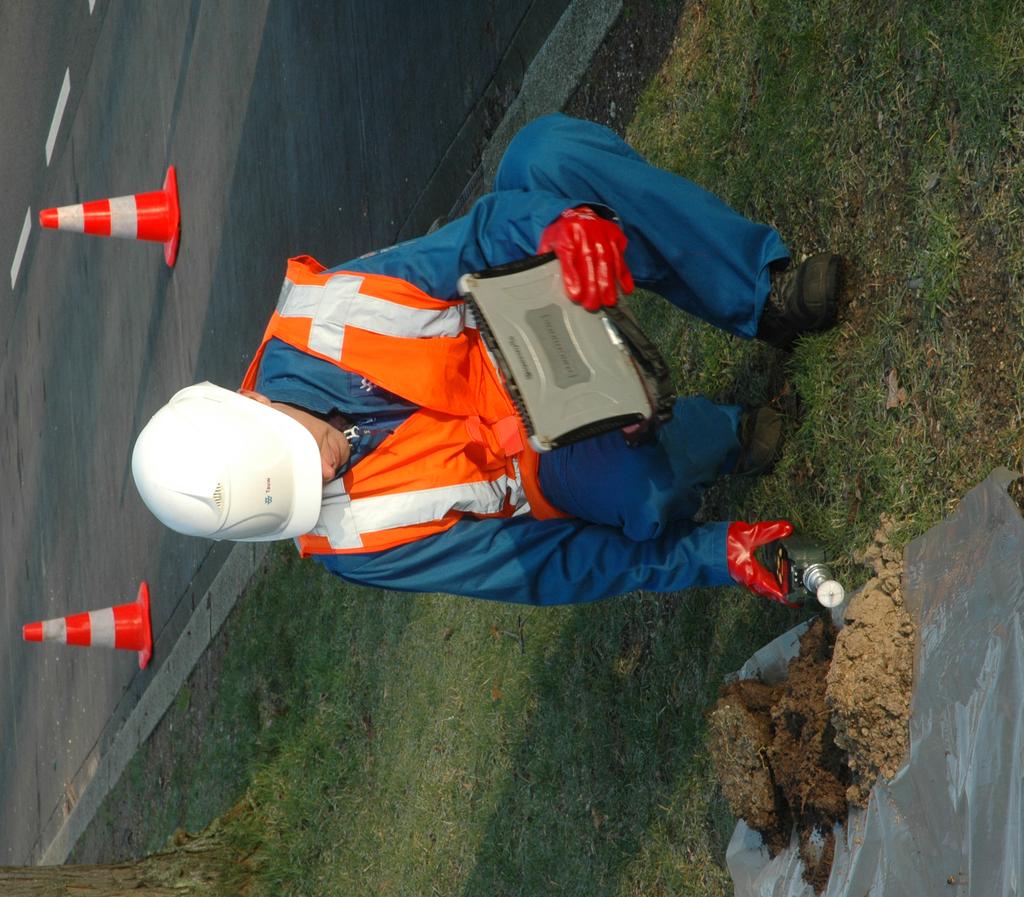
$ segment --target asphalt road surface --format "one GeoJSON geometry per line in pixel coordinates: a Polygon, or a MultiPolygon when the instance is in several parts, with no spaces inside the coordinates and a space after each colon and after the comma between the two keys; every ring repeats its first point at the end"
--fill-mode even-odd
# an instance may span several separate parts
{"type": "Polygon", "coordinates": [[[137,498],[129,468],[134,435],[176,389],[198,380],[238,384],[275,302],[287,256],[308,252],[330,266],[421,230],[456,199],[469,171],[452,161],[455,137],[469,119],[488,119],[508,86],[495,82],[501,72],[525,66],[569,0],[300,2],[296,0],[4,0],[0,5],[0,151],[0,306],[6,324],[0,361],[0,557],[3,597],[0,636],[0,866],[33,863],[77,797],[70,783],[81,778],[113,713],[123,713],[143,690],[192,611],[191,603],[227,553],[224,546],[178,536],[161,528],[137,498]],[[169,270],[159,244],[41,231],[35,223],[41,208],[159,189],[169,163],[178,171],[183,223],[179,261],[169,270]],[[144,578],[152,588],[156,658],[142,673],[132,652],[22,643],[22,624],[130,601],[144,578]]]}

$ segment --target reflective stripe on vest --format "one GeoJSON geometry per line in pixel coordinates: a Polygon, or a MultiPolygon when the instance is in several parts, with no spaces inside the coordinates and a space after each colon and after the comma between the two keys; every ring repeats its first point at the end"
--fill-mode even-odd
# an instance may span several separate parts
{"type": "Polygon", "coordinates": [[[343,352],[346,327],[351,326],[373,333],[400,338],[455,337],[462,332],[464,325],[464,307],[462,303],[441,308],[416,308],[360,291],[366,278],[351,274],[338,274],[331,277],[323,285],[297,284],[286,278],[277,305],[277,314],[290,318],[309,318],[311,322],[307,345],[312,351],[339,361],[343,352]]]}
{"type": "Polygon", "coordinates": [[[347,492],[342,480],[336,480],[325,486],[321,516],[310,535],[322,537],[336,551],[365,549],[364,537],[367,533],[411,527],[445,519],[453,512],[466,512],[490,516],[501,515],[510,496],[514,496],[513,506],[519,509],[524,503],[521,486],[517,480],[502,476],[493,481],[479,482],[353,499],[347,492]]]}
{"type": "Polygon", "coordinates": [[[290,260],[277,308],[242,386],[254,388],[261,355],[268,339],[276,338],[352,372],[420,407],[382,443],[339,479],[325,487],[320,519],[312,532],[298,540],[303,555],[381,550],[446,530],[466,514],[482,517],[531,513],[537,517],[565,516],[545,501],[537,484],[537,456],[526,444],[525,431],[476,330],[465,328],[464,304],[439,301],[399,278],[349,272],[328,273],[314,260],[304,257],[290,260]]]}

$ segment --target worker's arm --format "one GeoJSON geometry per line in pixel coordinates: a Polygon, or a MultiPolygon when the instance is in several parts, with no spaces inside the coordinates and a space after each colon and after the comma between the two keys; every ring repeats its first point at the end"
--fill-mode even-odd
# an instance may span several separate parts
{"type": "Polygon", "coordinates": [[[408,241],[341,265],[331,270],[372,273],[399,277],[413,284],[432,296],[443,299],[457,299],[457,281],[461,275],[524,259],[537,253],[543,232],[566,210],[585,204],[583,200],[576,201],[536,190],[491,193],[478,200],[466,215],[451,222],[431,234],[408,241]]]}
{"type": "Polygon", "coordinates": [[[631,541],[615,528],[563,519],[539,521],[526,516],[502,519],[463,520],[444,533],[381,552],[369,554],[320,555],[316,557],[327,569],[349,580],[366,585],[417,592],[444,592],[507,602],[541,605],[583,603],[640,589],[664,592],[700,585],[733,584],[726,558],[727,523],[693,526],[671,523],[658,538],[641,542],[631,541]]]}

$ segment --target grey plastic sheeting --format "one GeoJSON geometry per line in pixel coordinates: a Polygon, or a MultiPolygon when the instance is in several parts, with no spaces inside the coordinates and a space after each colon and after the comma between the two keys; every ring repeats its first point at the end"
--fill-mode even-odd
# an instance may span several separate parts
{"type": "MultiPolygon", "coordinates": [[[[1007,897],[1024,893],[1024,710],[1024,521],[1005,489],[1017,475],[1000,468],[964,498],[953,516],[910,544],[905,553],[904,593],[907,607],[918,627],[908,760],[891,782],[876,781],[866,810],[852,810],[845,829],[836,826],[836,853],[825,897],[925,897],[929,895],[1007,897]]],[[[739,822],[726,853],[737,897],[813,897],[813,890],[802,880],[802,864],[794,844],[771,860],[758,834],[739,822]]],[[[768,681],[784,679],[786,663],[796,652],[799,627],[759,651],[738,674],[744,678],[758,672],[768,681]]]]}

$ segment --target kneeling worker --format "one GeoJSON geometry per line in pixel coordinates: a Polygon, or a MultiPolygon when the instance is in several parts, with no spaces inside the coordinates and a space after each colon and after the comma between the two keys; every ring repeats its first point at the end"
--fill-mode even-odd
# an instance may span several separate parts
{"type": "Polygon", "coordinates": [[[464,216],[425,236],[328,270],[307,256],[291,259],[276,311],[238,393],[205,382],[182,390],[151,419],[138,438],[133,455],[134,480],[145,503],[162,522],[179,532],[208,538],[250,541],[296,538],[300,551],[349,581],[391,589],[449,593],[530,604],[580,603],[638,590],[664,591],[737,582],[770,599],[784,600],[780,583],[754,557],[755,548],[792,531],[786,521],[694,523],[703,491],[718,475],[758,472],[774,460],[782,420],[767,408],[752,413],[697,397],[676,400],[674,415],[649,443],[631,448],[617,431],[538,455],[529,447],[512,403],[475,327],[468,326],[456,286],[459,276],[553,250],[561,260],[567,293],[591,310],[613,303],[636,282],[728,332],[787,348],[800,333],[822,330],[835,324],[839,258],[823,253],[786,272],[789,255],[775,229],[748,221],[689,181],[651,166],[607,128],[555,114],[531,123],[512,142],[497,173],[495,187],[464,216]]]}

